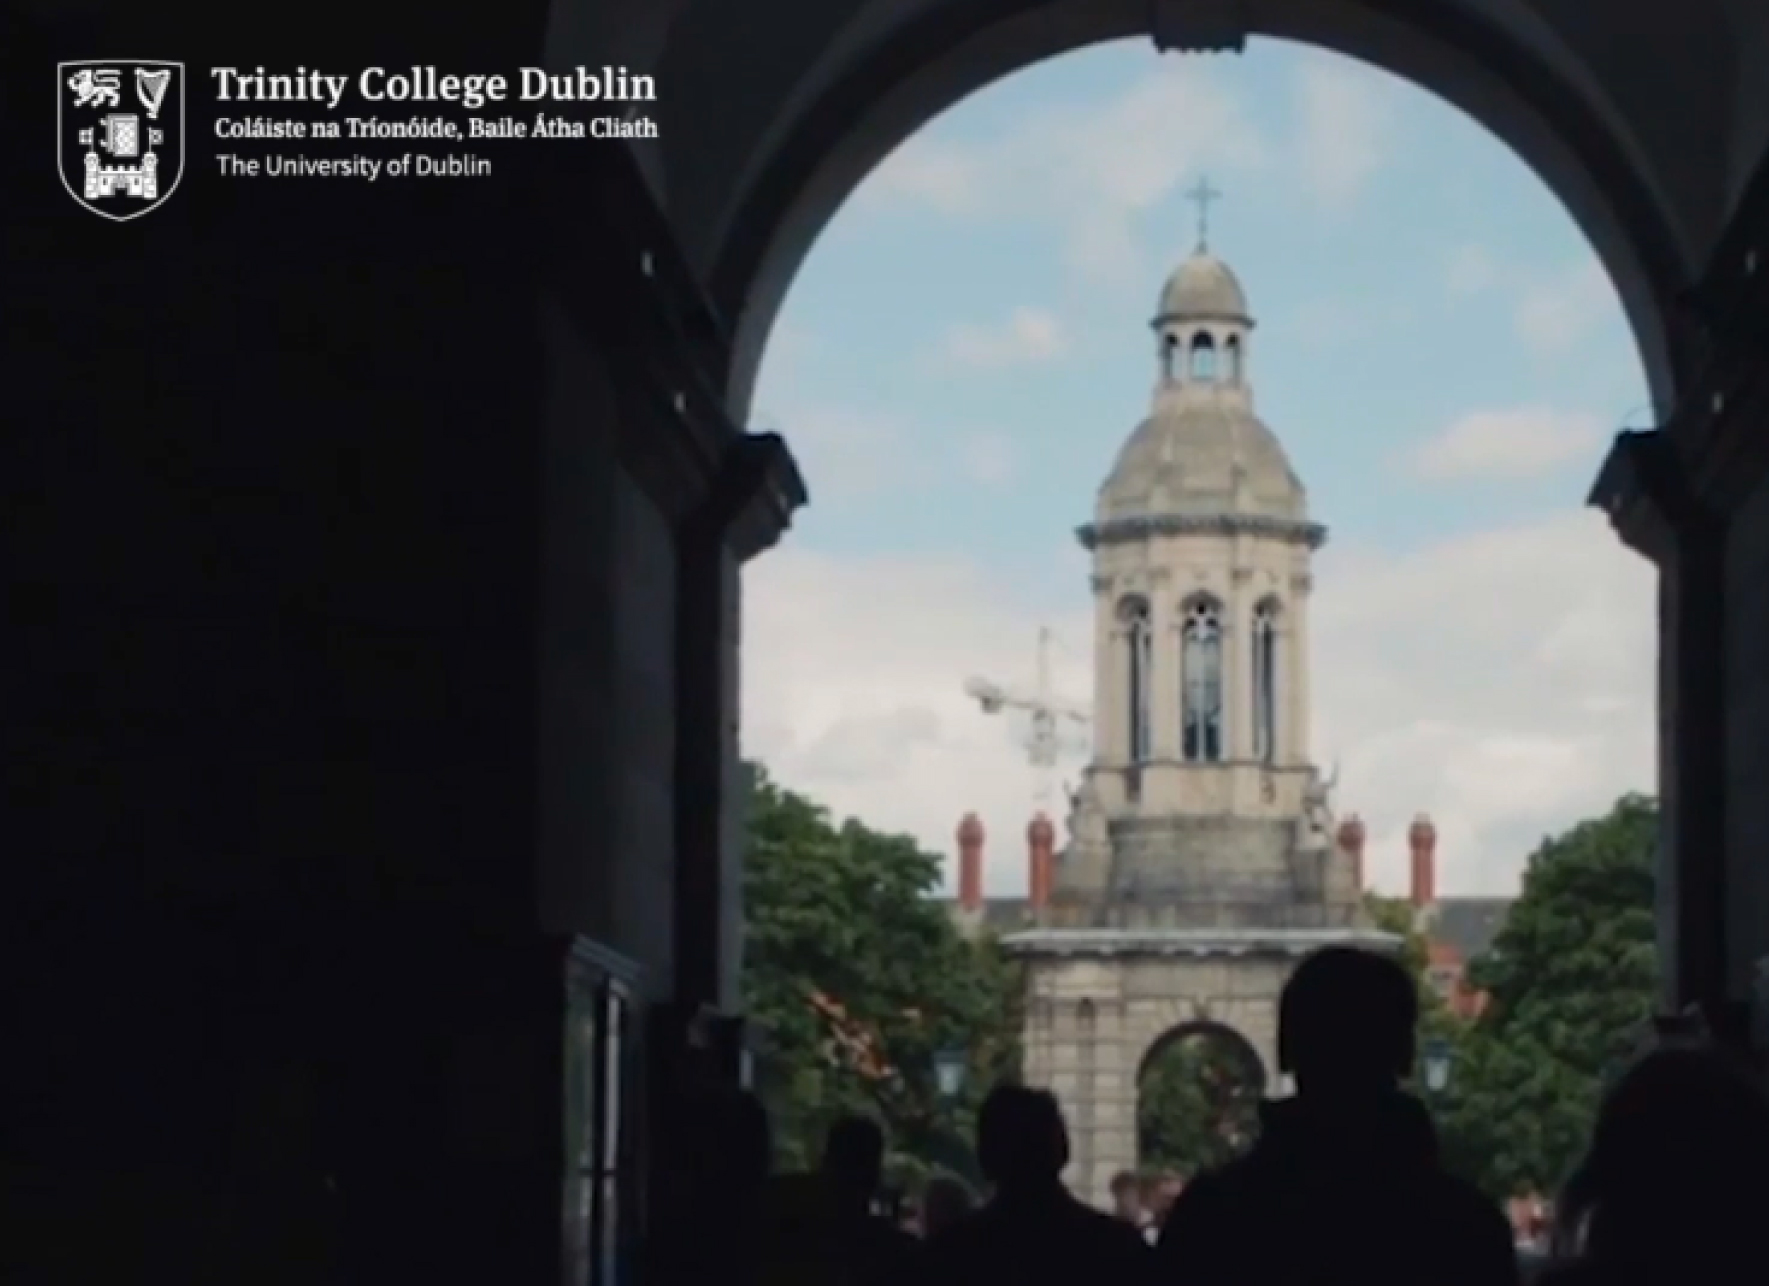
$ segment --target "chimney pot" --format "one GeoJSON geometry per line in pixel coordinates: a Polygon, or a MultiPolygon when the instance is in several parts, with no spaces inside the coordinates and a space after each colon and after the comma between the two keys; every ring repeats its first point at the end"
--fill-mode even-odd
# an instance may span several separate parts
{"type": "Polygon", "coordinates": [[[1041,811],[1033,817],[1027,828],[1029,875],[1028,899],[1034,913],[1042,911],[1048,902],[1054,878],[1054,863],[1055,827],[1041,811]]]}
{"type": "Polygon", "coordinates": [[[1435,863],[1435,849],[1437,838],[1435,826],[1426,814],[1418,814],[1409,828],[1408,836],[1411,853],[1409,899],[1416,909],[1424,909],[1436,903],[1435,863]]]}
{"type": "Polygon", "coordinates": [[[983,901],[982,889],[984,829],[976,814],[967,812],[956,830],[959,849],[959,905],[966,912],[975,912],[981,908],[983,901]]]}
{"type": "Polygon", "coordinates": [[[1367,828],[1359,815],[1353,813],[1340,824],[1337,836],[1339,847],[1350,857],[1355,889],[1361,893],[1365,886],[1364,851],[1367,838],[1367,828]]]}

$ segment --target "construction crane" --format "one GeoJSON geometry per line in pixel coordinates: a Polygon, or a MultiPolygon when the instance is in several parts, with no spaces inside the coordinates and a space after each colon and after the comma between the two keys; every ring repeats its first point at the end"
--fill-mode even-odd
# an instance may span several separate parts
{"type": "Polygon", "coordinates": [[[1029,715],[1030,729],[1024,744],[1034,771],[1034,797],[1038,807],[1047,808],[1053,803],[1055,774],[1059,757],[1064,750],[1085,745],[1085,730],[1091,726],[1091,714],[1086,708],[1055,696],[1051,673],[1052,630],[1041,627],[1038,640],[1035,681],[1031,691],[1006,686],[987,679],[973,677],[964,684],[965,693],[977,701],[985,714],[1000,714],[1011,710],[1029,715]],[[1082,730],[1082,740],[1064,736],[1064,728],[1071,725],[1082,730]]]}

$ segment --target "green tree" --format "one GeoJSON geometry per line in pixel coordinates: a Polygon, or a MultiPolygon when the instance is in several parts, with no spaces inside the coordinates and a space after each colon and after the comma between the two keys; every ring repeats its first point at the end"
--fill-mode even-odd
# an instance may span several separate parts
{"type": "Polygon", "coordinates": [[[1150,1057],[1138,1087],[1137,1123],[1139,1160],[1144,1167],[1173,1170],[1187,1176],[1219,1165],[1242,1151],[1257,1135],[1260,1088],[1257,1072],[1227,1040],[1197,1031],[1169,1042],[1150,1057]]]}
{"type": "Polygon", "coordinates": [[[1654,1009],[1658,972],[1653,913],[1657,808],[1651,799],[1628,794],[1607,813],[1544,841],[1529,860],[1522,889],[1490,951],[1472,964],[1471,983],[1489,994],[1488,1004],[1461,1042],[1445,1114],[1478,1180],[1495,1196],[1554,1190],[1583,1150],[1604,1080],[1630,1055],[1654,1009]]]}
{"type": "Polygon", "coordinates": [[[745,881],[746,937],[742,979],[745,1008],[765,1042],[761,1082],[775,1125],[780,1163],[798,1169],[814,1163],[828,1125],[843,1112],[865,1112],[882,1120],[898,1150],[924,1161],[949,1162],[953,1136],[967,1137],[984,1081],[1017,1065],[1017,1004],[1006,1003],[1017,972],[992,942],[973,943],[959,934],[943,907],[929,896],[939,886],[940,860],[905,837],[881,834],[851,819],[838,824],[814,801],[777,785],[757,768],[748,802],[745,881]],[[955,1104],[941,1101],[934,1078],[935,1053],[960,1046],[970,1054],[966,1091],[955,1104]]]}
{"type": "Polygon", "coordinates": [[[1459,1019],[1429,981],[1429,944],[1418,928],[1413,906],[1407,898],[1394,898],[1368,893],[1365,900],[1373,924],[1380,930],[1398,935],[1403,940],[1397,958],[1414,979],[1419,998],[1420,1014],[1419,1034],[1421,1045],[1428,1041],[1443,1040],[1458,1048],[1466,1032],[1466,1024],[1459,1019]]]}

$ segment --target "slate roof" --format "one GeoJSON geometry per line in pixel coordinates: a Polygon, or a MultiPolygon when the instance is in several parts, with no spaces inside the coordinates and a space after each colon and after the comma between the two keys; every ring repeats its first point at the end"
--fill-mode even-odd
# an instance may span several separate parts
{"type": "Polygon", "coordinates": [[[1448,897],[1439,899],[1434,910],[1429,936],[1435,941],[1449,945],[1465,964],[1488,951],[1501,927],[1514,899],[1491,897],[1448,897]]]}

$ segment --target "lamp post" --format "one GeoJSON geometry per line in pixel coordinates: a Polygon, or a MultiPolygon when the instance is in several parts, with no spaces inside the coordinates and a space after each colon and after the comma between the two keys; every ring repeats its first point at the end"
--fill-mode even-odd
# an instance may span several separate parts
{"type": "Polygon", "coordinates": [[[961,1047],[952,1046],[943,1048],[934,1054],[934,1069],[937,1091],[942,1100],[949,1102],[957,1098],[963,1090],[967,1072],[967,1051],[961,1047]]]}
{"type": "Polygon", "coordinates": [[[973,1152],[952,1121],[968,1078],[969,1052],[964,1046],[946,1046],[933,1054],[932,1068],[938,1103],[926,1122],[929,1159],[938,1167],[959,1176],[974,1187],[980,1187],[982,1180],[973,1152]]]}
{"type": "Polygon", "coordinates": [[[1425,1042],[1421,1059],[1424,1084],[1428,1093],[1434,1096],[1442,1093],[1448,1086],[1454,1057],[1453,1050],[1449,1042],[1438,1037],[1425,1042]]]}

